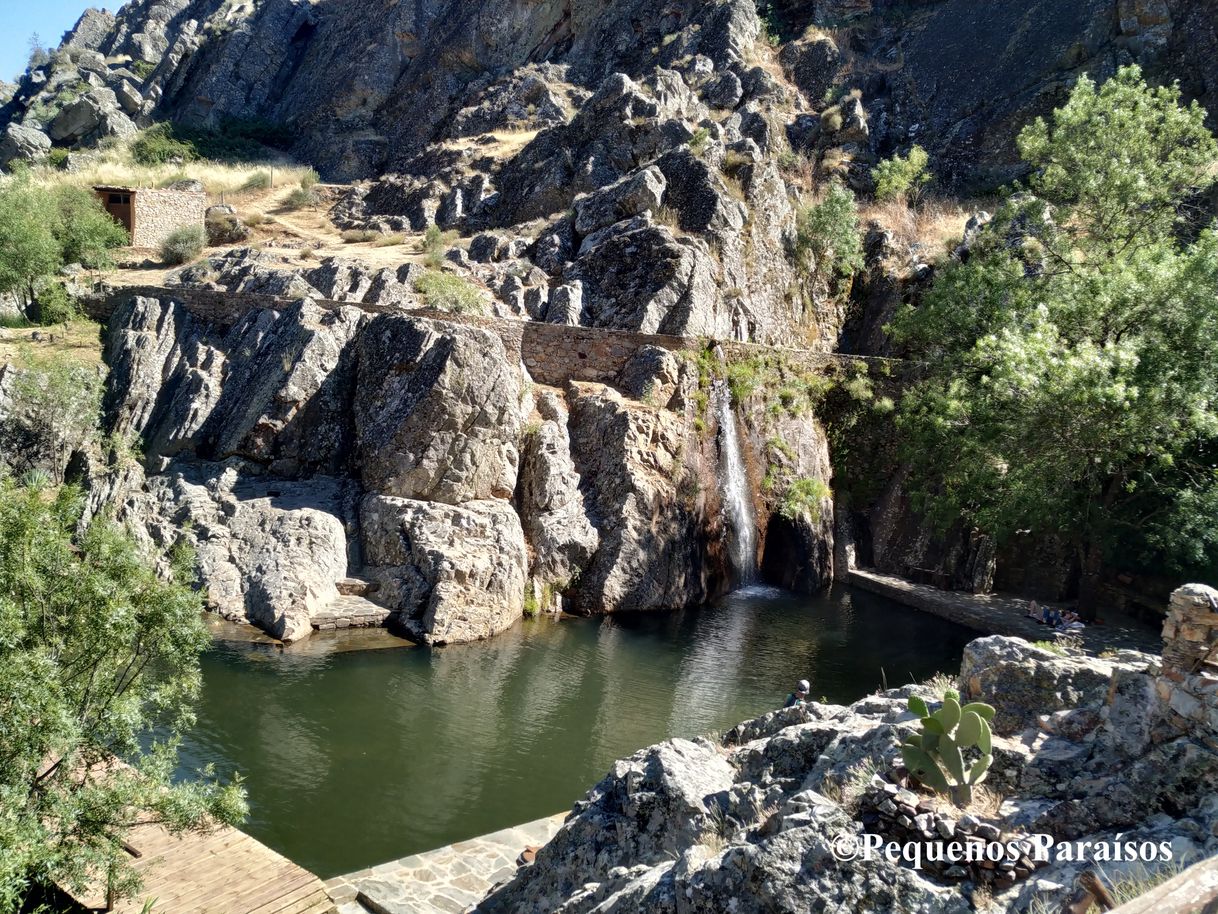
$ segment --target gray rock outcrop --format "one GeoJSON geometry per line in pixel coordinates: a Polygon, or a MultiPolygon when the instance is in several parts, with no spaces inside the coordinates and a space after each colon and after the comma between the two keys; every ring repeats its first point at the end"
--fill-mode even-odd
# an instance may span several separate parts
{"type": "Polygon", "coordinates": [[[542,420],[534,428],[527,431],[522,453],[518,498],[521,519],[532,555],[530,571],[532,579],[561,593],[581,574],[600,544],[599,534],[588,519],[584,495],[580,488],[581,480],[571,455],[567,410],[555,391],[545,391],[539,396],[536,409],[542,420]]]}
{"type": "Polygon", "coordinates": [[[508,503],[496,500],[473,500],[458,506],[371,494],[362,501],[360,519],[367,576],[379,583],[377,599],[397,613],[397,621],[421,642],[438,645],[486,639],[505,630],[521,619],[528,562],[520,519],[508,503]]]}
{"type": "Polygon", "coordinates": [[[717,595],[726,585],[721,564],[712,561],[708,551],[714,547],[703,534],[701,516],[685,459],[687,425],[677,414],[629,401],[610,388],[581,383],[572,387],[575,396],[571,404],[571,448],[575,466],[584,482],[589,514],[600,535],[600,548],[582,576],[574,607],[583,613],[665,609],[705,602],[717,595]]]}
{"type": "MultiPolygon", "coordinates": [[[[718,746],[707,740],[670,740],[617,762],[603,780],[575,805],[562,828],[528,865],[474,908],[480,914],[527,910],[547,914],[632,914],[638,911],[680,911],[692,914],[851,911],[971,912],[981,885],[999,910],[1025,911],[1060,905],[1072,897],[1077,876],[1096,864],[1085,855],[1064,854],[1055,859],[1026,856],[972,869],[936,864],[927,849],[931,840],[1010,842],[1038,832],[1058,841],[1144,841],[1172,851],[1148,862],[1107,860],[1101,864],[1108,879],[1171,871],[1218,852],[1218,812],[1210,798],[1218,775],[1218,751],[1196,738],[1178,736],[1136,749],[1134,757],[1112,754],[1112,741],[1130,720],[1152,721],[1164,712],[1151,698],[1114,716],[1121,699],[1105,689],[1084,688],[1068,696],[1022,690],[1017,698],[1004,696],[1006,681],[1059,681],[1061,660],[1014,638],[987,638],[968,646],[975,664],[990,663],[982,697],[1000,706],[1007,719],[1030,716],[1036,723],[1014,739],[996,740],[994,769],[1008,800],[997,811],[959,810],[906,778],[897,749],[903,736],[920,728],[905,704],[910,693],[933,699],[924,686],[909,686],[867,697],[848,707],[811,703],[770,713],[732,729],[718,746]],[[921,868],[889,862],[880,852],[841,859],[843,842],[866,832],[905,847],[911,840],[925,851],[921,868]],[[908,829],[895,818],[896,809],[908,809],[908,829]],[[918,830],[933,819],[935,826],[929,836],[918,830]]],[[[1072,657],[1074,671],[1115,686],[1130,677],[1157,680],[1150,656],[1126,652],[1113,664],[1072,657]]]]}
{"type": "Polygon", "coordinates": [[[253,623],[283,641],[296,641],[312,633],[311,617],[339,598],[336,585],[348,571],[346,530],[352,513],[353,487],[341,480],[318,476],[305,481],[265,480],[246,472],[238,460],[222,464],[176,462],[166,473],[150,476],[142,489],[126,497],[115,517],[151,544],[163,545],[184,539],[194,549],[208,606],[229,620],[253,623]]]}
{"type": "Polygon", "coordinates": [[[40,130],[11,122],[5,128],[0,140],[0,168],[9,168],[13,162],[33,163],[45,158],[50,152],[52,145],[51,140],[40,130]]]}
{"type": "Polygon", "coordinates": [[[515,486],[519,460],[517,448],[521,425],[519,373],[508,361],[499,338],[487,331],[403,317],[377,317],[359,337],[359,395],[355,405],[359,473],[367,488],[390,495],[455,504],[487,498],[510,498],[515,486]]]}

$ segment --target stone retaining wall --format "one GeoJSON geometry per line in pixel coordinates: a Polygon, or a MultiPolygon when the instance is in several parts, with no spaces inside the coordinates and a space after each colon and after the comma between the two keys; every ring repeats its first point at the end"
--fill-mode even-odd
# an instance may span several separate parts
{"type": "MultiPolygon", "coordinates": [[[[643,346],[657,346],[673,351],[694,351],[706,344],[700,339],[453,313],[425,308],[318,300],[314,303],[326,308],[357,307],[368,313],[397,313],[486,329],[499,336],[509,355],[519,357],[536,383],[560,387],[573,380],[614,383],[629,358],[643,346]]],[[[123,304],[136,296],[176,300],[196,316],[223,329],[228,329],[253,308],[286,308],[292,301],[264,295],[202,289],[133,286],[119,288],[87,298],[83,303],[87,315],[103,323],[123,304]]],[[[781,351],[789,358],[810,367],[821,367],[830,362],[853,360],[822,353],[795,349],[781,351]]],[[[718,344],[732,356],[743,357],[776,349],[757,345],[727,342],[718,344]]]]}
{"type": "Polygon", "coordinates": [[[1175,730],[1201,734],[1213,741],[1218,740],[1218,591],[1201,584],[1190,584],[1173,591],[1163,629],[1164,644],[1162,672],[1155,685],[1169,725],[1175,730]]]}

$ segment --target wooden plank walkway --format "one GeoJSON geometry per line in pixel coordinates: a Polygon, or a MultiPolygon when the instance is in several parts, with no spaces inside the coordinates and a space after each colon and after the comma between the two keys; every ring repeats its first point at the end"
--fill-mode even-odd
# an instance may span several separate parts
{"type": "MultiPolygon", "coordinates": [[[[207,833],[186,833],[175,837],[161,826],[146,824],[133,827],[124,840],[140,855],[131,862],[144,881],[141,891],[132,898],[119,900],[111,910],[119,914],[139,914],[147,901],[152,903],[155,914],[329,914],[335,908],[319,878],[234,827],[219,827],[207,833]]],[[[88,896],[74,899],[92,910],[106,910],[104,888],[99,888],[88,896]]]]}

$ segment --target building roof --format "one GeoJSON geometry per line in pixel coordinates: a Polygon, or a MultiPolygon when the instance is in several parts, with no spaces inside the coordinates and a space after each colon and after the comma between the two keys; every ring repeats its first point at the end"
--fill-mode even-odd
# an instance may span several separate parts
{"type": "Polygon", "coordinates": [[[142,189],[128,186],[102,185],[94,185],[93,188],[96,191],[112,192],[135,193],[142,189]]]}

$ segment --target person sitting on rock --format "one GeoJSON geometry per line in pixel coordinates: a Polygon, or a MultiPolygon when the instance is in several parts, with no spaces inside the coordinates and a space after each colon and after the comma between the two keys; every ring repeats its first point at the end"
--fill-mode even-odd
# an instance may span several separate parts
{"type": "Polygon", "coordinates": [[[784,704],[784,708],[788,708],[803,705],[807,700],[808,694],[810,690],[810,685],[809,681],[805,679],[801,679],[797,684],[795,691],[789,694],[784,704]]]}

